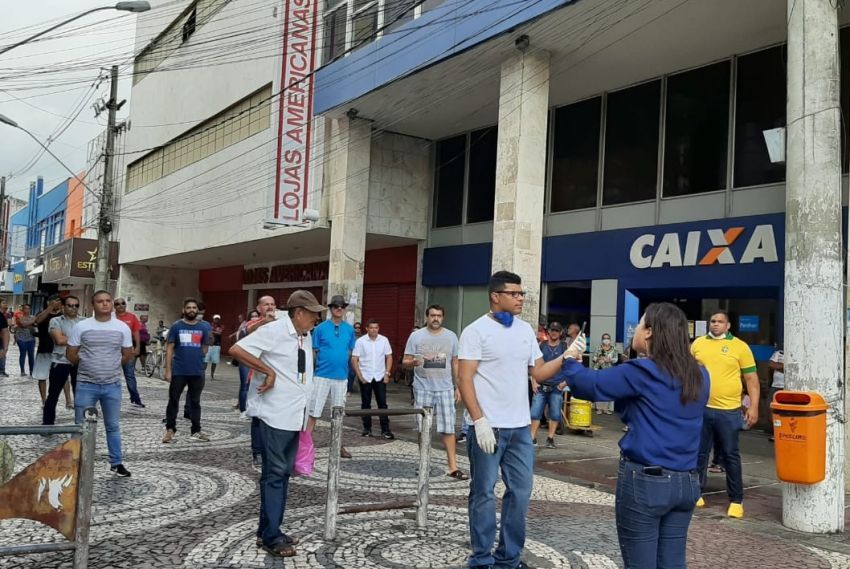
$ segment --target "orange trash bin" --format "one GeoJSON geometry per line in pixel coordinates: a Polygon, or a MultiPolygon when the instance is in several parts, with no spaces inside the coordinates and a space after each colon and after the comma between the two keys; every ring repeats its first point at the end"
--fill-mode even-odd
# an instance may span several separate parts
{"type": "Polygon", "coordinates": [[[828,406],[822,396],[815,392],[789,391],[777,391],[771,404],[774,432],[776,469],[778,478],[785,482],[800,484],[814,484],[824,480],[826,467],[826,414],[828,406]]]}

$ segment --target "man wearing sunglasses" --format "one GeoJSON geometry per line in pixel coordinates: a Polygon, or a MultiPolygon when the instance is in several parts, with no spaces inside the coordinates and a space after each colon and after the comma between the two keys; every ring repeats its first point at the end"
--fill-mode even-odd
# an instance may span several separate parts
{"type": "MultiPolygon", "coordinates": [[[[313,333],[313,345],[317,363],[314,375],[314,385],[310,400],[307,430],[312,432],[315,427],[316,420],[321,417],[326,401],[330,394],[331,406],[344,406],[347,394],[350,359],[356,340],[354,328],[342,319],[347,305],[342,295],[334,295],[329,304],[330,318],[317,326],[313,333]]],[[[351,454],[342,446],[340,453],[341,458],[351,458],[351,454]]]]}
{"type": "Polygon", "coordinates": [[[66,350],[68,339],[74,327],[83,319],[78,316],[80,301],[76,296],[69,296],[61,300],[63,308],[62,314],[50,320],[48,331],[53,343],[52,360],[49,375],[48,393],[43,411],[43,425],[55,425],[56,407],[60,395],[70,376],[73,391],[76,392],[77,372],[77,367],[71,364],[66,357],[66,350]]]}
{"type": "Polygon", "coordinates": [[[132,335],[134,351],[134,359],[127,363],[123,364],[123,371],[127,388],[130,396],[130,404],[135,407],[140,408],[145,408],[139,393],[135,374],[135,357],[139,357],[141,323],[135,314],[128,312],[126,299],[118,297],[114,301],[115,317],[129,327],[132,335]]]}
{"type": "Polygon", "coordinates": [[[257,535],[258,545],[275,557],[294,557],[298,538],[288,536],[280,531],[285,511],[289,478],[293,470],[300,433],[306,426],[308,401],[313,387],[313,346],[310,334],[325,309],[309,291],[299,290],[292,293],[287,303],[288,313],[255,329],[230,349],[229,354],[256,372],[253,376],[247,403],[247,415],[258,418],[262,448],[262,472],[260,482],[260,514],[257,535]]]}

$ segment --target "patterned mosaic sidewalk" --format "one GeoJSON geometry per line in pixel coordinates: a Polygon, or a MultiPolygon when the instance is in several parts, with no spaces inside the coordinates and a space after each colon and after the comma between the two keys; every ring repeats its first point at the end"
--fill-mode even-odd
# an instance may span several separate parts
{"type": "MultiPolygon", "coordinates": [[[[195,443],[188,440],[188,422],[181,423],[175,444],[160,444],[168,385],[158,380],[142,379],[140,385],[148,409],[138,410],[125,406],[122,422],[125,462],[133,476],[127,480],[109,475],[103,430],[99,429],[90,568],[184,568],[188,569],[239,568],[461,568],[468,554],[467,483],[445,478],[445,455],[437,449],[433,466],[428,529],[417,530],[411,512],[393,511],[340,516],[336,543],[322,540],[327,452],[322,450],[328,438],[327,423],[321,423],[316,439],[320,447],[314,476],[292,480],[285,524],[286,532],[301,537],[298,556],[289,560],[272,559],[253,544],[258,503],[257,474],[250,466],[249,427],[232,408],[233,381],[218,380],[206,389],[203,400],[204,428],[212,437],[211,443],[195,443]]],[[[542,569],[566,568],[605,569],[623,567],[617,547],[612,494],[538,475],[535,480],[529,517],[525,562],[542,569]]],[[[699,515],[689,532],[689,567],[784,567],[829,569],[850,568],[850,556],[803,544],[777,528],[776,535],[718,517],[699,515]]],[[[343,441],[355,458],[344,462],[340,482],[340,503],[347,505],[387,500],[415,494],[417,450],[412,442],[363,439],[350,430],[343,441]]],[[[15,377],[0,380],[0,413],[5,424],[37,424],[41,419],[35,381],[15,377]]],[[[0,521],[0,544],[32,543],[62,539],[52,530],[30,521],[0,521]]],[[[0,568],[71,568],[69,553],[0,558],[0,568]]],[[[33,437],[9,437],[17,456],[17,470],[62,440],[33,437]]],[[[58,422],[71,422],[73,412],[60,408],[58,422]]],[[[460,456],[461,468],[468,469],[466,459],[460,456]]]]}

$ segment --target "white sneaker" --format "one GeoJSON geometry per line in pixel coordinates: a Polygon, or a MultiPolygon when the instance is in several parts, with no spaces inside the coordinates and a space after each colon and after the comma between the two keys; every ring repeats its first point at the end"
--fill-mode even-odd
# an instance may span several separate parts
{"type": "Polygon", "coordinates": [[[210,439],[209,436],[202,431],[200,431],[195,433],[190,436],[190,440],[194,442],[209,442],[210,439]]]}
{"type": "Polygon", "coordinates": [[[244,411],[240,413],[240,420],[246,421],[250,421],[251,419],[251,417],[247,416],[246,411],[245,413],[244,411]]]}

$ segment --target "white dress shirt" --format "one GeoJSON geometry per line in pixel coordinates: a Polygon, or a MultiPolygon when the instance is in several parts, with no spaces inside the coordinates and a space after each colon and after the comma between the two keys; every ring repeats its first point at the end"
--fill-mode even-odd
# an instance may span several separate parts
{"type": "Polygon", "coordinates": [[[388,340],[385,336],[378,334],[373,341],[366,333],[356,341],[352,355],[358,357],[359,365],[362,376],[367,382],[374,382],[383,381],[387,372],[385,356],[392,354],[392,350],[388,340]]]}
{"type": "Polygon", "coordinates": [[[264,381],[265,375],[253,372],[246,407],[246,415],[258,418],[273,428],[282,430],[295,431],[304,430],[306,424],[307,404],[313,383],[313,357],[312,340],[309,334],[305,336],[298,334],[288,315],[284,313],[276,320],[261,326],[236,344],[267,365],[276,373],[275,386],[261,394],[255,388],[264,381]],[[305,371],[304,375],[298,373],[298,351],[300,346],[305,351],[305,371]]]}

